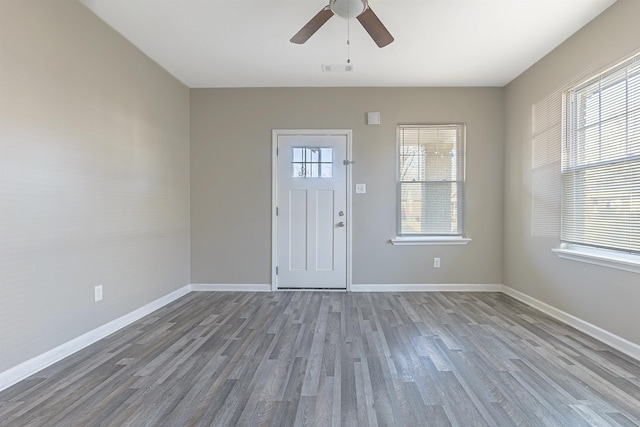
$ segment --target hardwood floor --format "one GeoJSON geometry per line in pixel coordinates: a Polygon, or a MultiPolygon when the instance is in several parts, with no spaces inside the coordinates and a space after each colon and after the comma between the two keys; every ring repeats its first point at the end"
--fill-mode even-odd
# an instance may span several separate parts
{"type": "Polygon", "coordinates": [[[334,425],[357,426],[640,426],[640,363],[500,293],[352,293],[284,292],[267,293],[195,292],[0,393],[0,426],[243,426],[334,425]]]}

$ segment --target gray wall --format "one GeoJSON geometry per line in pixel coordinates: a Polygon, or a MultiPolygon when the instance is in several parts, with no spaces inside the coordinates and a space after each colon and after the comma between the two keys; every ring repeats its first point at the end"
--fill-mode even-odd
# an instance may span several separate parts
{"type": "Polygon", "coordinates": [[[264,88],[260,89],[191,89],[191,275],[192,283],[227,284],[270,284],[271,258],[271,129],[353,129],[353,183],[367,183],[367,194],[353,194],[353,284],[502,284],[503,142],[503,88],[264,88]],[[467,233],[474,240],[466,246],[392,246],[389,242],[396,230],[396,147],[395,134],[397,124],[463,122],[467,124],[467,233]],[[366,111],[381,111],[382,125],[368,127],[365,122],[366,111]],[[441,269],[433,269],[433,256],[441,257],[441,269]]]}
{"type": "Polygon", "coordinates": [[[353,128],[354,183],[367,183],[367,194],[353,196],[353,280],[354,284],[502,283],[632,341],[640,344],[640,315],[637,310],[640,293],[638,275],[559,259],[550,250],[558,246],[556,215],[559,208],[554,189],[546,193],[535,188],[532,167],[532,106],[557,105],[557,91],[587,71],[605,67],[640,47],[636,21],[640,13],[640,1],[622,0],[505,88],[379,88],[197,89],[189,91],[75,1],[1,0],[0,9],[0,283],[0,372],[136,309],[189,283],[265,284],[270,282],[271,129],[353,128]],[[395,233],[395,126],[400,123],[449,123],[467,123],[467,232],[473,240],[468,246],[396,247],[387,242],[395,233]],[[544,218],[532,218],[533,198],[548,198],[544,218]],[[381,111],[382,126],[366,126],[365,112],[381,111]],[[93,303],[93,287],[104,284],[105,300],[93,303]],[[431,267],[434,255],[442,258],[441,269],[431,267]]]}
{"type": "Polygon", "coordinates": [[[1,0],[0,9],[0,372],[68,341],[190,283],[189,276],[189,90],[165,72],[76,1],[1,0]],[[104,285],[104,300],[94,304],[94,285],[104,285]]]}
{"type": "MultiPolygon", "coordinates": [[[[635,343],[640,343],[640,312],[637,305],[640,300],[640,275],[559,258],[550,250],[559,246],[558,228],[552,216],[559,214],[558,177],[540,181],[534,180],[532,167],[533,129],[532,109],[547,104],[550,112],[559,111],[561,98],[556,93],[571,83],[579,80],[589,71],[600,70],[616,62],[640,48],[640,32],[637,27],[640,14],[640,2],[636,0],[620,0],[601,15],[508,85],[506,89],[505,257],[504,268],[504,284],[635,343]],[[532,200],[548,198],[547,212],[532,214],[532,200]],[[532,234],[532,224],[536,225],[536,232],[532,234]]],[[[551,132],[550,146],[560,147],[560,132],[551,132]]],[[[548,120],[559,120],[556,114],[549,114],[548,120]]],[[[545,112],[544,108],[539,108],[537,112],[545,112]]]]}

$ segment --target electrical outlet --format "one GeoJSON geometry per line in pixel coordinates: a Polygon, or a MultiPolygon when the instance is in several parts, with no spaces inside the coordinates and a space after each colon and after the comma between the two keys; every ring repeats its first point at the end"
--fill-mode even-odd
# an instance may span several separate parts
{"type": "Polygon", "coordinates": [[[103,299],[103,286],[101,285],[97,285],[99,286],[95,286],[94,290],[95,302],[97,302],[103,299]]]}
{"type": "Polygon", "coordinates": [[[362,194],[366,193],[366,184],[356,184],[355,186],[355,190],[356,194],[362,194]]]}
{"type": "Polygon", "coordinates": [[[436,257],[434,259],[434,268],[440,268],[440,258],[436,257]]]}

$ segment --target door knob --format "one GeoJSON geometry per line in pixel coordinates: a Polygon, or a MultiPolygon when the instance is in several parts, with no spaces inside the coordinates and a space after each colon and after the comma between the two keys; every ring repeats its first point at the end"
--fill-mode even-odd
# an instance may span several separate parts
{"type": "Polygon", "coordinates": [[[340,221],[337,225],[337,227],[344,227],[345,225],[345,223],[341,221],[341,223],[340,221]]]}

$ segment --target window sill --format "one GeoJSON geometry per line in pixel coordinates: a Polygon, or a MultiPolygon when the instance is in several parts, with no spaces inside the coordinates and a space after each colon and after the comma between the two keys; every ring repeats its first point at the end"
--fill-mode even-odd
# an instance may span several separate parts
{"type": "Polygon", "coordinates": [[[389,241],[396,246],[425,245],[467,245],[472,239],[468,238],[460,237],[432,236],[399,236],[389,241]]]}
{"type": "Polygon", "coordinates": [[[568,245],[564,245],[560,248],[551,250],[559,257],[565,259],[597,265],[636,273],[640,273],[640,256],[629,254],[618,253],[611,251],[601,250],[589,248],[579,247],[568,245]]]}

